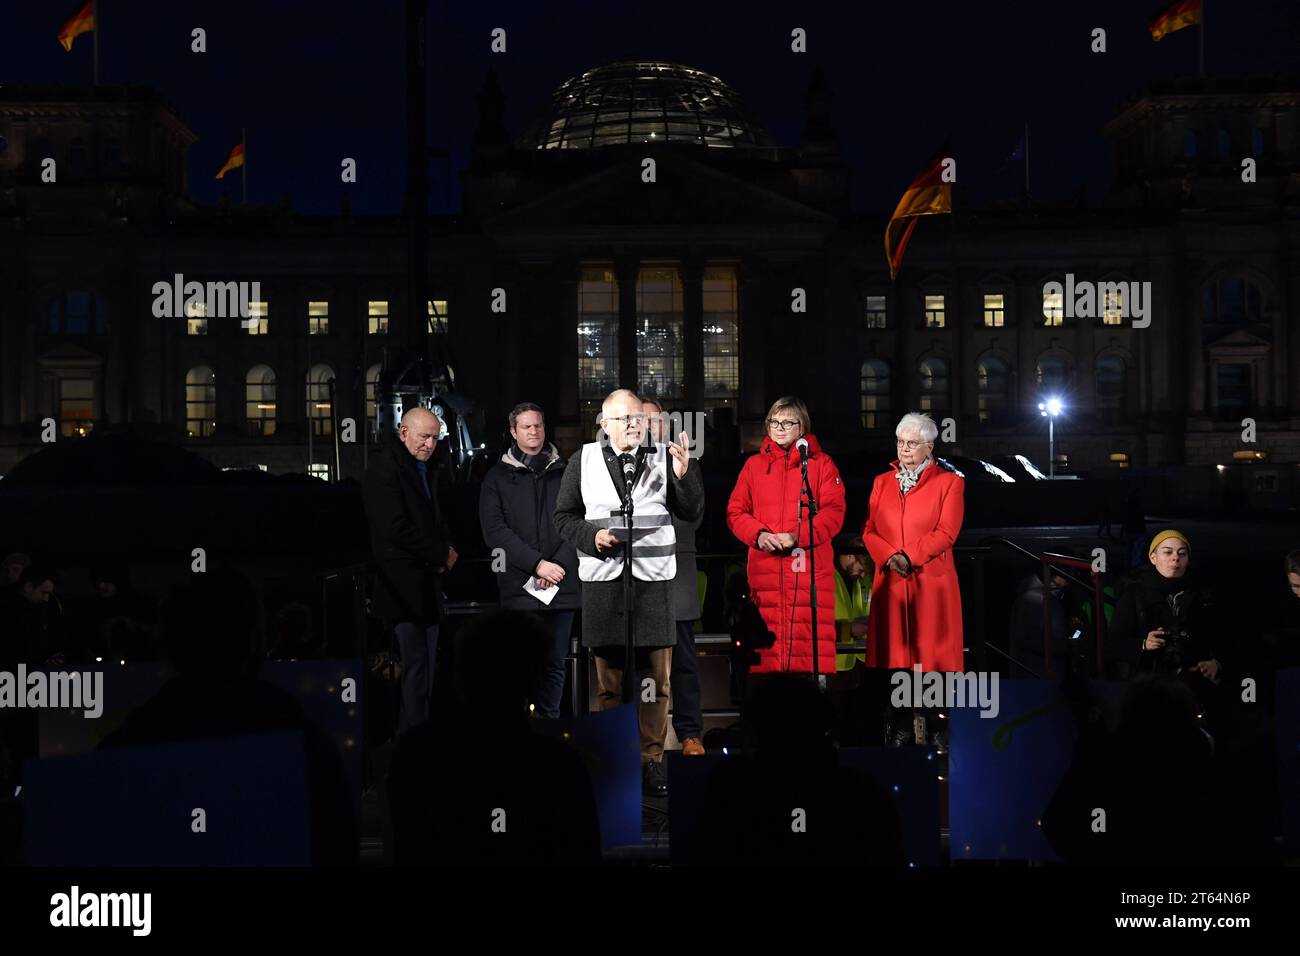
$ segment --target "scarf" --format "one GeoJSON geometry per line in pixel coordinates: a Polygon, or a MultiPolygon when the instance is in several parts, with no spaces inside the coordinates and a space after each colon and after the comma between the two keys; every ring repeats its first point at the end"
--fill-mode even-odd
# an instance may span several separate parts
{"type": "Polygon", "coordinates": [[[905,495],[917,484],[920,474],[931,463],[931,457],[927,457],[924,461],[913,470],[909,471],[900,461],[898,472],[896,474],[901,493],[905,495]]]}

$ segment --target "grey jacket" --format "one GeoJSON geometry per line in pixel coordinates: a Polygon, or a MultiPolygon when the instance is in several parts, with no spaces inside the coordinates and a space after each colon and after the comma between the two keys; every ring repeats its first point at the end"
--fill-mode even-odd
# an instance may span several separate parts
{"type": "MultiPolygon", "coordinates": [[[[685,521],[674,517],[673,524],[676,540],[676,563],[677,571],[673,583],[674,614],[677,621],[695,621],[701,617],[701,611],[697,581],[696,532],[702,523],[703,515],[701,511],[701,516],[692,521],[685,521]]],[[[698,462],[692,462],[692,470],[699,467],[698,462]]]]}

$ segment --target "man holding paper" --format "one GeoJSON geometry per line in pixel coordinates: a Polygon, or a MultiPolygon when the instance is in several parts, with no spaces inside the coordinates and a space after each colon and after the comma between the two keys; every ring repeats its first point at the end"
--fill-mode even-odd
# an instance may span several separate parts
{"type": "Polygon", "coordinates": [[[509,413],[511,444],[487,474],[481,486],[479,512],[484,540],[490,551],[503,607],[537,613],[554,638],[533,699],[537,715],[549,719],[559,718],[574,614],[580,603],[576,551],[555,531],[553,516],[566,464],[554,444],[546,440],[543,410],[534,403],[520,403],[509,413]]]}
{"type": "Polygon", "coordinates": [[[703,514],[704,492],[699,466],[691,464],[687,433],[668,445],[649,442],[644,409],[638,395],[621,388],[606,396],[598,423],[601,429],[598,440],[584,445],[571,460],[562,482],[554,520],[559,533],[578,550],[583,603],[582,644],[595,650],[599,709],[612,709],[623,703],[623,683],[627,669],[633,671],[638,702],[644,791],[662,797],[668,790],[662,760],[668,721],[670,660],[677,633],[672,584],[676,574],[676,548],[672,517],[692,523],[703,514]],[[623,501],[632,501],[631,589],[634,661],[626,662],[625,567],[623,501]]]}

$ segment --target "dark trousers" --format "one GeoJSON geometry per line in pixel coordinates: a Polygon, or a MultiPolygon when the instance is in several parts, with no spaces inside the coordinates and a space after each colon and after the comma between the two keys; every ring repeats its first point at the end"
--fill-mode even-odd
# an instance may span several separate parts
{"type": "Polygon", "coordinates": [[[693,627],[694,621],[678,621],[676,625],[676,643],[673,648],[671,669],[672,721],[674,731],[679,741],[701,737],[702,733],[701,687],[693,627]]]}
{"type": "Polygon", "coordinates": [[[541,624],[553,633],[553,640],[543,670],[539,675],[536,689],[533,696],[537,715],[547,719],[559,718],[565,685],[572,630],[575,613],[572,609],[547,613],[537,613],[536,616],[541,624]]]}
{"type": "Polygon", "coordinates": [[[401,708],[398,725],[399,732],[429,719],[439,628],[437,624],[424,626],[416,622],[401,622],[394,626],[401,663],[401,708]]]}

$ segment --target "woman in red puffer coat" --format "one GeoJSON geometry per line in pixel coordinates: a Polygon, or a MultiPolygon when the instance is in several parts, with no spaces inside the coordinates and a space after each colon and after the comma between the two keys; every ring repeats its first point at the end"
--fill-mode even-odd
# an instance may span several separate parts
{"type": "Polygon", "coordinates": [[[727,507],[727,527],[749,548],[747,569],[751,596],[763,620],[776,637],[774,646],[759,651],[760,661],[751,672],[813,672],[811,571],[815,563],[818,607],[817,622],[818,673],[835,673],[835,598],[833,538],[840,530],[845,514],[844,488],[835,464],[810,432],[810,417],[802,400],[788,395],[775,401],[766,417],[768,433],[759,451],[745,462],[727,507]],[[801,460],[797,442],[807,439],[809,483],[820,507],[810,535],[806,510],[800,519],[799,505],[802,493],[801,460]]]}

